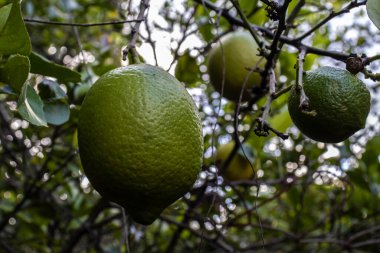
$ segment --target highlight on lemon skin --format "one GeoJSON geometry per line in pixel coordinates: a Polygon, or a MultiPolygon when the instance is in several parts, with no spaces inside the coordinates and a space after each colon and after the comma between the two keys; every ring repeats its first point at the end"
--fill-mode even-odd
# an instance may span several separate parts
{"type": "Polygon", "coordinates": [[[303,89],[309,101],[309,105],[307,111],[300,107],[300,101],[301,91],[295,85],[293,88],[289,97],[288,104],[288,109],[293,122],[304,135],[314,140],[327,143],[338,143],[347,139],[359,130],[364,128],[371,104],[371,98],[370,93],[365,84],[354,75],[346,70],[334,67],[325,66],[312,71],[306,72],[303,78],[303,89]]]}
{"type": "Polygon", "coordinates": [[[151,224],[165,208],[173,203],[191,189],[199,173],[203,155],[203,140],[200,120],[197,109],[191,97],[181,83],[167,72],[157,67],[145,64],[137,64],[115,69],[101,76],[89,91],[83,102],[80,113],[78,129],[78,141],[81,161],[86,175],[95,189],[104,197],[123,206],[127,212],[136,222],[146,225],[151,224]]]}

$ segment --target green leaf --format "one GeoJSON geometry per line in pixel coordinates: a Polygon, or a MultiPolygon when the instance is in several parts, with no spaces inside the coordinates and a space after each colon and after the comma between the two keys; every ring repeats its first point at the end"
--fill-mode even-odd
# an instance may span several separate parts
{"type": "Polygon", "coordinates": [[[239,1],[240,6],[244,13],[246,15],[250,14],[257,6],[257,2],[259,2],[256,0],[243,0],[239,1]]]}
{"type": "Polygon", "coordinates": [[[281,70],[281,74],[286,76],[287,78],[291,80],[295,80],[296,74],[295,64],[297,63],[297,59],[295,55],[295,54],[287,52],[288,51],[284,51],[280,53],[281,70]]]}
{"type": "Polygon", "coordinates": [[[198,8],[195,16],[197,25],[198,25],[198,30],[203,39],[208,42],[212,40],[214,37],[213,33],[212,32],[213,27],[214,27],[210,21],[207,11],[203,8],[198,8]]]}
{"type": "Polygon", "coordinates": [[[367,142],[364,154],[363,153],[362,160],[367,164],[374,163],[378,163],[379,152],[380,148],[380,136],[376,136],[367,142]]]}
{"type": "Polygon", "coordinates": [[[2,31],[10,14],[10,12],[12,8],[13,5],[11,4],[7,4],[9,5],[6,5],[1,8],[0,9],[0,31],[2,31]]]}
{"type": "Polygon", "coordinates": [[[82,102],[85,96],[91,87],[91,85],[87,84],[80,84],[82,85],[78,85],[75,87],[73,95],[74,95],[74,100],[80,102],[82,102]]]}
{"type": "Polygon", "coordinates": [[[368,181],[371,183],[379,184],[380,182],[380,162],[379,160],[380,156],[379,152],[380,148],[380,136],[378,135],[377,135],[367,142],[364,153],[362,156],[361,162],[365,165],[362,167],[368,176],[368,181]]]}
{"type": "Polygon", "coordinates": [[[39,95],[43,100],[44,105],[42,110],[44,111],[47,123],[55,125],[59,125],[64,123],[69,120],[70,113],[70,109],[67,103],[67,96],[60,86],[57,82],[50,80],[46,79],[39,83],[38,86],[39,95]]]}
{"type": "Polygon", "coordinates": [[[47,123],[43,109],[43,103],[41,99],[34,89],[33,87],[26,83],[23,87],[18,101],[18,110],[20,114],[23,118],[24,119],[37,126],[47,126],[47,123]]]}
{"type": "MultiPolygon", "coordinates": [[[[295,65],[296,65],[298,60],[297,59],[298,53],[290,53],[286,51],[282,51],[280,55],[281,69],[281,74],[284,75],[291,81],[296,79],[296,69],[295,65]]],[[[304,64],[303,67],[304,71],[310,70],[318,56],[316,55],[308,54],[305,58],[304,64]]]]}
{"type": "Polygon", "coordinates": [[[178,62],[175,69],[175,77],[180,81],[185,83],[186,84],[192,84],[196,82],[199,78],[199,69],[195,58],[191,56],[189,50],[187,50],[183,55],[179,57],[178,62]]]}
{"type": "Polygon", "coordinates": [[[118,67],[116,64],[104,65],[98,64],[100,65],[96,65],[92,67],[93,70],[96,75],[100,76],[104,74],[109,71],[118,67]]]}
{"type": "MultiPolygon", "coordinates": [[[[19,1],[15,1],[11,6],[10,14],[8,18],[0,33],[0,54],[10,55],[15,54],[29,55],[31,51],[31,44],[29,36],[22,18],[21,11],[21,7],[19,1]]],[[[8,5],[1,7],[2,13],[0,14],[7,14],[7,8],[10,8],[8,5]]]]}
{"type": "Polygon", "coordinates": [[[292,122],[288,112],[287,105],[286,105],[282,107],[279,113],[269,118],[269,123],[271,126],[273,128],[283,133],[291,126],[292,122]]]}
{"type": "Polygon", "coordinates": [[[28,57],[21,55],[18,54],[10,56],[3,69],[1,69],[0,74],[0,81],[2,81],[10,85],[11,88],[15,91],[19,93],[20,92],[23,85],[26,81],[28,77],[30,69],[30,63],[28,57]]]}
{"type": "Polygon", "coordinates": [[[66,94],[62,89],[58,83],[54,81],[45,79],[40,83],[38,85],[38,89],[40,97],[44,100],[58,100],[67,99],[67,95],[66,94]]]}
{"type": "Polygon", "coordinates": [[[33,73],[57,78],[58,82],[62,83],[75,82],[79,82],[81,81],[81,77],[79,73],[63,66],[57,64],[53,62],[34,52],[32,52],[29,57],[29,58],[31,65],[31,72],[33,73]]]}
{"type": "Polygon", "coordinates": [[[43,109],[45,114],[46,120],[49,124],[58,125],[60,125],[68,121],[70,114],[70,110],[68,104],[65,103],[61,101],[53,101],[51,102],[46,102],[44,105],[43,109]]]}
{"type": "Polygon", "coordinates": [[[44,104],[43,111],[44,111],[47,123],[55,125],[59,125],[64,123],[69,120],[70,113],[70,109],[67,103],[67,95],[57,82],[50,80],[46,79],[39,83],[38,86],[39,96],[43,99],[44,104]]]}
{"type": "Polygon", "coordinates": [[[101,50],[103,51],[98,55],[97,59],[97,63],[91,67],[96,75],[100,76],[107,72],[120,66],[119,61],[119,59],[115,59],[111,48],[106,48],[101,50]]]}
{"type": "Polygon", "coordinates": [[[379,30],[380,28],[380,5],[378,0],[368,0],[366,4],[367,12],[370,19],[375,25],[379,30]]]}
{"type": "Polygon", "coordinates": [[[244,13],[247,17],[251,24],[252,23],[261,26],[269,20],[267,16],[267,12],[265,8],[259,7],[257,6],[258,0],[239,0],[240,6],[244,13]]]}
{"type": "Polygon", "coordinates": [[[12,3],[12,0],[0,0],[0,8],[4,7],[4,6],[9,4],[12,3]]]}
{"type": "Polygon", "coordinates": [[[369,183],[362,170],[356,169],[353,170],[345,172],[349,175],[350,179],[350,182],[354,183],[357,186],[366,191],[371,192],[369,185],[369,183]]]}

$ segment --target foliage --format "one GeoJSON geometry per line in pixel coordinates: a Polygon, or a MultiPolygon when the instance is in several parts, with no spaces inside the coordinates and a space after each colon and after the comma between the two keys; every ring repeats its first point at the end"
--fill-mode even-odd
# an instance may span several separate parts
{"type": "Polygon", "coordinates": [[[279,252],[380,252],[380,168],[379,164],[380,136],[378,91],[380,51],[376,51],[380,42],[378,1],[364,0],[285,0],[281,1],[223,0],[174,0],[151,1],[142,21],[138,19],[141,1],[61,0],[32,0],[28,1],[0,0],[0,252],[279,252]],[[164,68],[181,80],[193,96],[202,116],[205,150],[202,170],[191,192],[171,206],[150,226],[143,226],[135,222],[116,205],[102,198],[91,186],[81,168],[77,143],[77,121],[83,97],[96,79],[105,72],[123,64],[121,50],[135,40],[136,50],[146,62],[164,68]],[[372,107],[365,129],[339,144],[327,144],[310,140],[304,136],[292,125],[286,105],[289,90],[296,82],[298,73],[324,65],[342,67],[353,58],[359,63],[359,78],[365,81],[372,94],[372,107]],[[219,97],[210,84],[206,64],[208,52],[221,37],[231,31],[250,27],[256,35],[268,63],[262,70],[262,79],[266,81],[276,62],[280,62],[281,74],[277,83],[263,83],[265,96],[253,97],[247,103],[238,104],[219,97]],[[217,147],[232,140],[243,142],[251,147],[255,154],[255,179],[227,182],[219,175],[213,156],[217,147]],[[141,22],[139,29],[134,29],[141,22]]]}

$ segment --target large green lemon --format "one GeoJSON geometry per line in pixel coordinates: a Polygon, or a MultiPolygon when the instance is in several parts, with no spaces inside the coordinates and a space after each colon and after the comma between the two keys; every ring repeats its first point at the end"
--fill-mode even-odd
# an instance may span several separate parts
{"type": "MultiPolygon", "coordinates": [[[[257,67],[263,69],[267,61],[262,56],[258,56],[259,52],[259,48],[257,44],[250,33],[246,31],[235,31],[223,37],[220,42],[217,42],[210,52],[208,58],[208,71],[211,83],[219,93],[220,93],[226,98],[232,101],[238,102],[241,91],[245,83],[245,87],[242,100],[243,102],[249,100],[253,87],[260,87],[261,83],[261,75],[256,71],[251,71],[257,67]]],[[[276,73],[278,74],[279,66],[276,66],[276,73]]]]}
{"type": "MultiPolygon", "coordinates": [[[[248,180],[252,178],[254,173],[253,168],[254,161],[253,156],[253,152],[251,148],[247,145],[243,144],[236,153],[229,164],[227,168],[224,168],[224,171],[221,171],[221,175],[226,179],[230,181],[248,180]]],[[[215,154],[215,160],[217,165],[220,169],[224,167],[223,163],[225,163],[232,151],[235,145],[235,141],[231,141],[218,147],[218,148],[215,154]]]]}
{"type": "Polygon", "coordinates": [[[91,88],[85,98],[81,108],[78,129],[78,140],[80,155],[85,173],[96,190],[104,197],[123,206],[135,221],[144,224],[151,224],[165,208],[189,191],[195,181],[200,170],[203,153],[203,141],[201,127],[201,123],[196,106],[184,86],[172,76],[160,68],[144,64],[139,64],[115,69],[101,76],[91,88]]]}
{"type": "Polygon", "coordinates": [[[354,75],[343,69],[332,67],[322,67],[315,70],[307,72],[303,78],[303,88],[310,101],[309,113],[303,112],[300,107],[300,92],[295,86],[292,90],[288,102],[288,107],[290,115],[294,123],[302,133],[314,140],[329,143],[337,143],[345,140],[359,130],[365,127],[366,119],[370,109],[371,99],[370,94],[364,83],[354,75]]]}

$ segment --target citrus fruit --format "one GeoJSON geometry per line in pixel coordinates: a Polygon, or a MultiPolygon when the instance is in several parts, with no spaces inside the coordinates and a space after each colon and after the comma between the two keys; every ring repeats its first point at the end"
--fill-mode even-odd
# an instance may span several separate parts
{"type": "Polygon", "coordinates": [[[152,223],[165,208],[189,191],[195,181],[200,170],[203,153],[203,141],[201,127],[201,123],[196,106],[184,86],[175,78],[160,68],[144,64],[139,64],[115,69],[101,76],[91,88],[84,99],[80,112],[78,130],[78,140],[80,155],[84,171],[94,188],[104,197],[123,206],[135,221],[147,225],[152,223]]]}
{"type": "Polygon", "coordinates": [[[329,143],[337,143],[343,141],[352,135],[357,131],[365,127],[366,119],[370,109],[370,94],[364,83],[354,75],[346,70],[334,67],[329,67],[325,66],[306,73],[303,78],[303,88],[306,95],[309,99],[309,113],[305,113],[300,107],[300,90],[295,87],[292,90],[288,102],[288,109],[292,120],[302,133],[314,140],[329,143]]]}
{"type": "MultiPolygon", "coordinates": [[[[224,178],[230,181],[234,181],[245,180],[251,179],[253,175],[253,167],[252,169],[253,161],[253,153],[251,148],[247,144],[242,144],[242,148],[240,147],[232,159],[227,168],[223,169],[225,170],[220,172],[224,178]]],[[[223,163],[227,160],[233,149],[235,145],[235,141],[231,141],[218,147],[215,156],[215,160],[217,165],[220,169],[224,167],[223,163]]]]}
{"type": "MultiPolygon", "coordinates": [[[[210,52],[208,58],[208,71],[211,83],[219,93],[220,93],[226,98],[232,101],[238,102],[242,88],[245,87],[242,99],[243,102],[249,100],[252,87],[261,87],[261,76],[259,72],[252,70],[257,67],[263,69],[267,61],[262,56],[258,56],[259,52],[259,48],[257,44],[250,33],[246,31],[237,31],[228,34],[221,39],[220,43],[216,43],[210,52]]],[[[276,71],[278,70],[278,65],[276,71]]]]}

